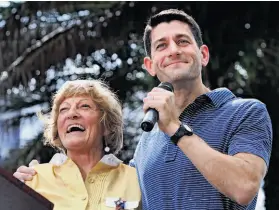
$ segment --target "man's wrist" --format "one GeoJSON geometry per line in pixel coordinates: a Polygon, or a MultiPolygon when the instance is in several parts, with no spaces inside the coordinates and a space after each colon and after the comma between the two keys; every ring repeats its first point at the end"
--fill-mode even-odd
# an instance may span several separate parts
{"type": "Polygon", "coordinates": [[[184,124],[180,123],[179,128],[177,128],[176,132],[171,136],[170,137],[170,138],[173,143],[173,144],[178,145],[176,144],[180,141],[182,137],[187,136],[191,136],[193,135],[193,131],[191,127],[186,124],[184,124]]]}
{"type": "Polygon", "coordinates": [[[169,137],[170,135],[170,137],[174,135],[180,126],[181,124],[181,122],[179,121],[175,122],[172,122],[170,123],[166,132],[166,135],[167,133],[169,137]]]}

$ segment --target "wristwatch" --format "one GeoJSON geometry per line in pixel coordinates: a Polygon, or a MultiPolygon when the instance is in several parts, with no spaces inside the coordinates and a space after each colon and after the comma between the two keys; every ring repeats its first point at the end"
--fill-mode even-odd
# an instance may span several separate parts
{"type": "Polygon", "coordinates": [[[181,123],[180,126],[173,136],[171,136],[171,140],[176,146],[178,142],[183,136],[189,136],[193,135],[193,131],[191,127],[186,124],[181,123]]]}

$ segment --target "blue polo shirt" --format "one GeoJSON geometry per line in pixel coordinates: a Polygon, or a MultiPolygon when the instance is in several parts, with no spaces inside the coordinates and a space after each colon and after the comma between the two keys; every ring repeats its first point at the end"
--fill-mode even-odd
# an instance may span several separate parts
{"type": "MultiPolygon", "coordinates": [[[[222,194],[209,183],[180,149],[179,147],[172,144],[168,135],[160,131],[158,127],[154,127],[153,131],[143,133],[134,155],[134,159],[129,163],[136,167],[142,193],[143,210],[232,210],[255,209],[257,197],[247,206],[241,206],[222,194]]],[[[190,125],[193,129],[195,134],[202,138],[209,146],[222,153],[232,155],[243,152],[250,153],[261,157],[268,166],[270,157],[272,145],[272,128],[270,118],[265,105],[259,101],[254,99],[245,99],[237,98],[232,92],[225,88],[220,88],[200,96],[184,110],[180,117],[181,121],[190,125]]]]}

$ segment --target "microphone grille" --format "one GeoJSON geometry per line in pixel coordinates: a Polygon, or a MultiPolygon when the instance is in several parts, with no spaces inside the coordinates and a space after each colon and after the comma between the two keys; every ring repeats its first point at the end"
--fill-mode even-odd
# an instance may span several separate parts
{"type": "Polygon", "coordinates": [[[158,87],[159,87],[172,92],[174,91],[174,89],[171,83],[167,82],[163,82],[161,83],[160,83],[158,87]]]}

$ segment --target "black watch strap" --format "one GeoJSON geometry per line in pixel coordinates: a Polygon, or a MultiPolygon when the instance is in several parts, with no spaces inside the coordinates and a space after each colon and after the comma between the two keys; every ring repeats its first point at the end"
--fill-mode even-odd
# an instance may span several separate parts
{"type": "Polygon", "coordinates": [[[171,136],[171,140],[176,146],[178,142],[183,136],[189,136],[193,135],[193,131],[192,128],[191,129],[188,125],[184,124],[180,124],[180,126],[173,136],[171,136]]]}

